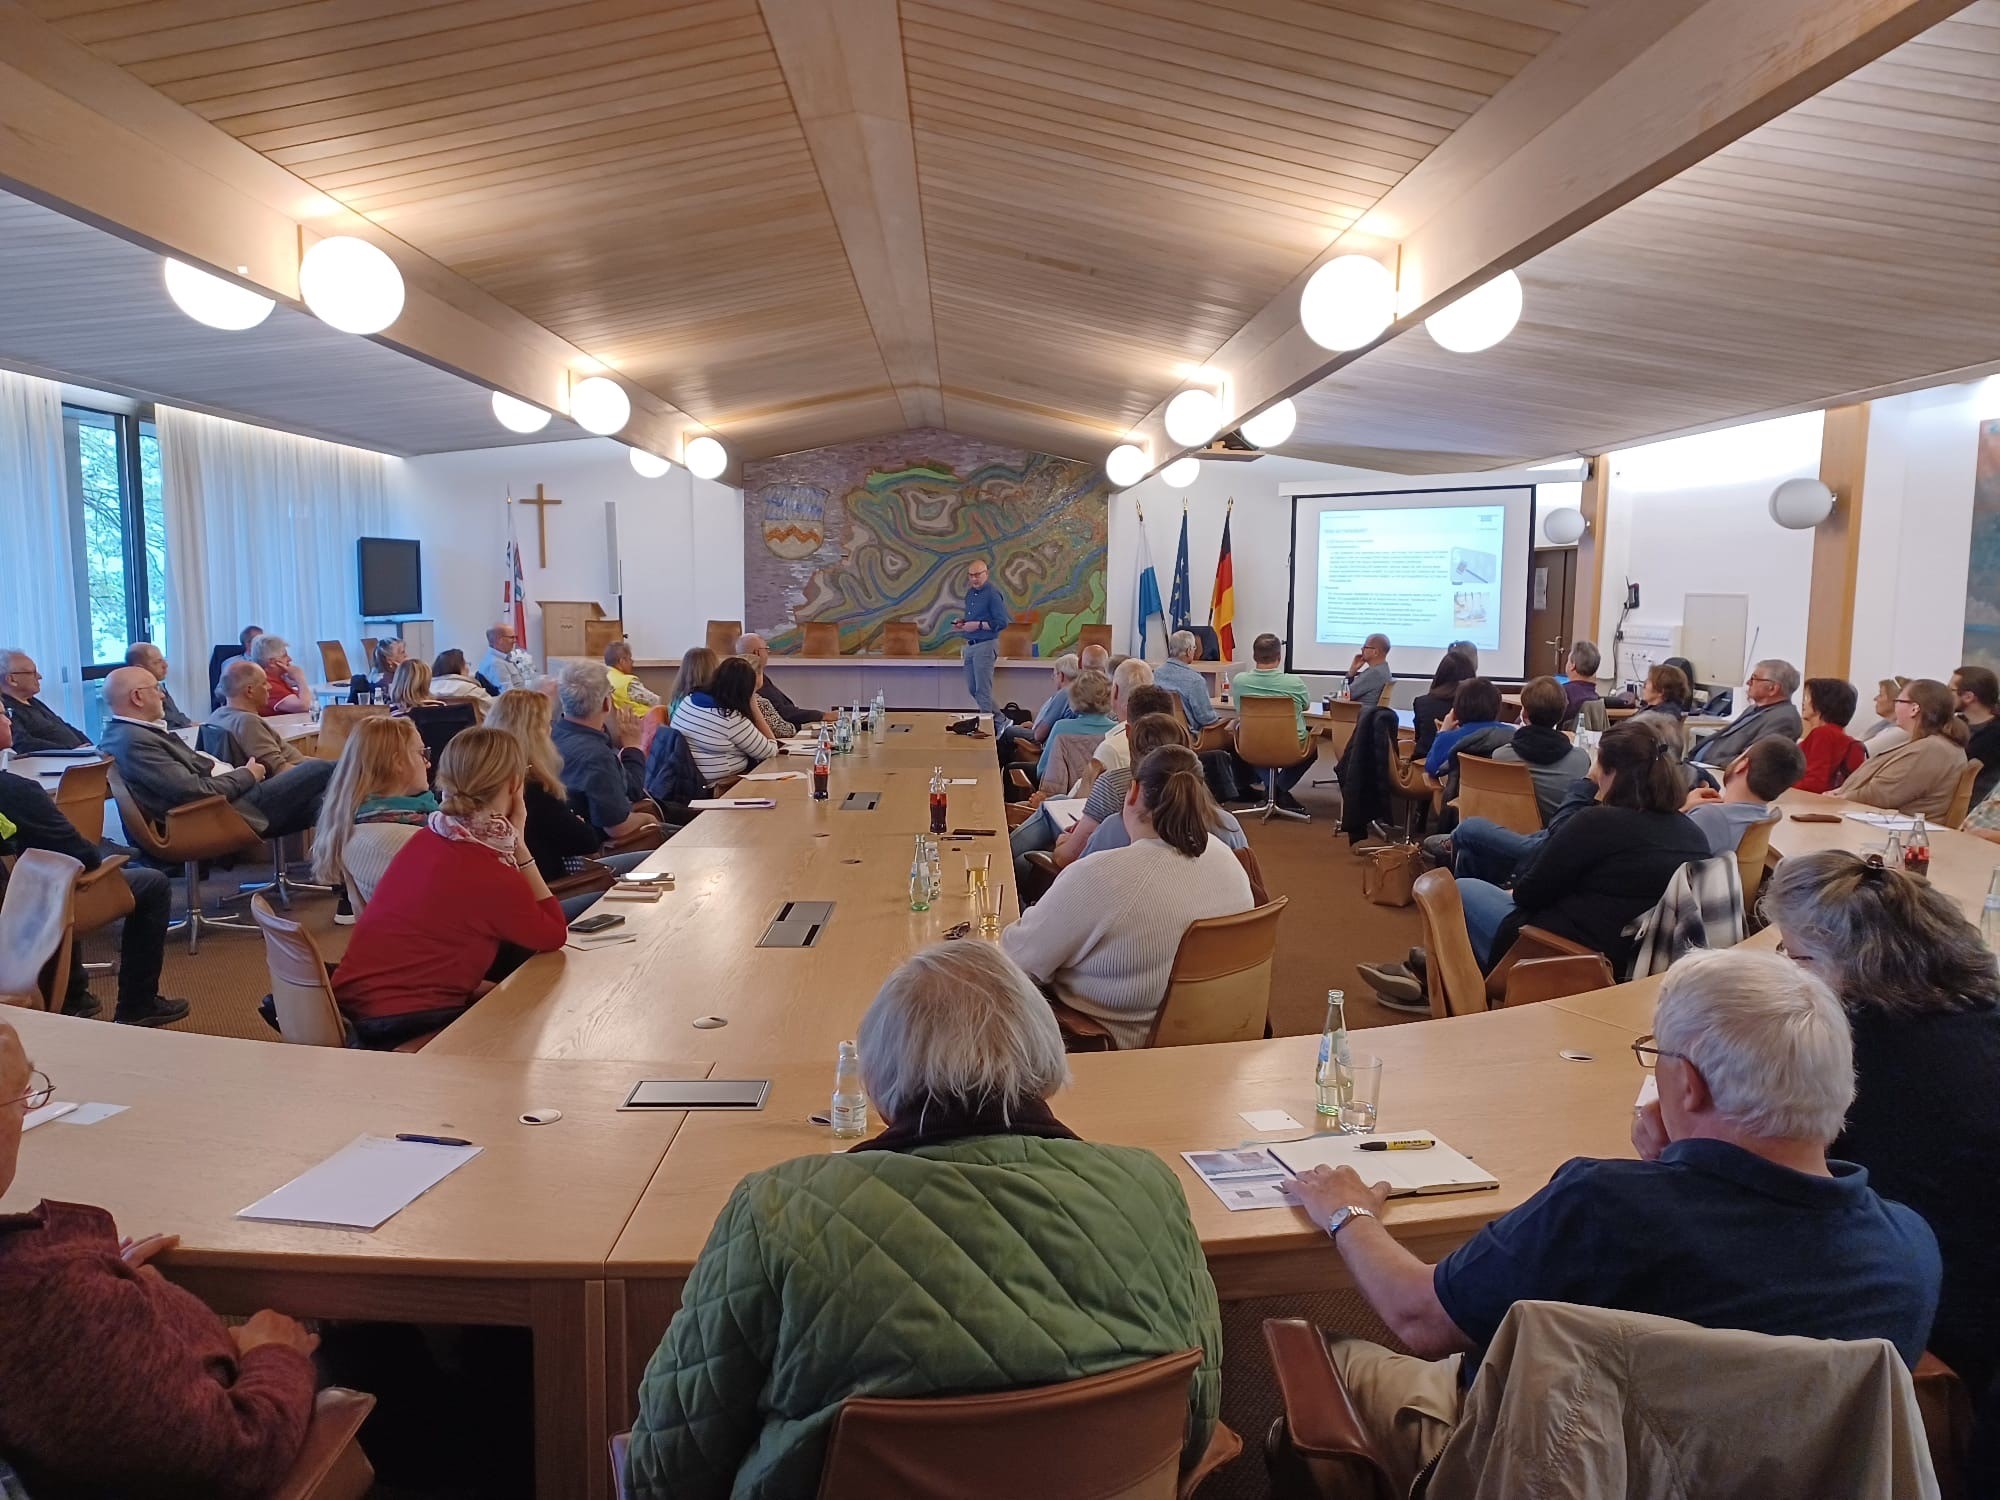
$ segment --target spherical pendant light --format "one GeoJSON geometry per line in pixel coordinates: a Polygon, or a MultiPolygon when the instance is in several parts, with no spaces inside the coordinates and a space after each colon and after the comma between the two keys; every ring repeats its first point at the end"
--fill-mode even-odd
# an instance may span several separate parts
{"type": "Polygon", "coordinates": [[[1286,398],[1241,424],[1241,433],[1246,440],[1259,449],[1267,450],[1277,447],[1290,437],[1296,426],[1297,414],[1294,402],[1286,398]]]}
{"type": "Polygon", "coordinates": [[[1554,509],[1546,517],[1543,524],[1544,534],[1553,545],[1566,546],[1580,542],[1588,528],[1587,520],[1579,509],[1572,507],[1554,509]]]}
{"type": "Polygon", "coordinates": [[[496,390],[490,398],[493,414],[503,427],[520,434],[532,434],[546,427],[552,415],[549,411],[496,390]]]}
{"type": "Polygon", "coordinates": [[[1344,351],[1361,348],[1379,338],[1393,320],[1395,308],[1395,278],[1387,266],[1369,256],[1348,253],[1329,261],[1315,272],[1301,293],[1300,316],[1303,329],[1314,342],[1329,350],[1344,351]]]}
{"type": "Polygon", "coordinates": [[[1176,443],[1187,445],[1206,444],[1220,428],[1222,415],[1220,402],[1212,392],[1199,388],[1190,388],[1175,395],[1167,405],[1164,416],[1167,433],[1176,443]]]}
{"type": "Polygon", "coordinates": [[[1169,488],[1179,489],[1189,486],[1199,474],[1200,464],[1198,459],[1190,455],[1177,460],[1165,466],[1160,472],[1159,477],[1169,488]]]}
{"type": "Polygon", "coordinates": [[[1150,465],[1144,449],[1132,443],[1124,443],[1114,447],[1106,457],[1104,468],[1107,478],[1111,484],[1122,489],[1137,483],[1144,477],[1150,465]]]}
{"type": "Polygon", "coordinates": [[[571,391],[571,417],[579,426],[596,435],[609,436],[621,430],[630,419],[631,407],[629,396],[617,382],[603,376],[590,376],[574,384],[571,391]]]}
{"type": "Polygon", "coordinates": [[[395,321],[404,306],[405,292],[402,276],[389,256],[368,241],[349,236],[335,236],[317,241],[306,251],[299,268],[300,293],[310,310],[329,325],[350,333],[365,335],[380,332],[395,321]]]}
{"type": "Polygon", "coordinates": [[[1502,341],[1515,328],[1523,308],[1523,291],[1518,277],[1509,270],[1466,293],[1426,319],[1425,326],[1431,337],[1448,351],[1466,353],[1482,351],[1502,341]]]}
{"type": "Polygon", "coordinates": [[[644,450],[632,447],[628,452],[630,465],[639,476],[650,479],[662,477],[668,473],[672,466],[669,460],[644,450]]]}
{"type": "Polygon", "coordinates": [[[718,440],[703,434],[688,441],[684,449],[684,461],[692,473],[703,479],[715,479],[724,472],[728,464],[727,450],[718,440]]]}
{"type": "Polygon", "coordinates": [[[274,299],[263,296],[222,278],[169,257],[164,262],[164,280],[171,299],[189,317],[209,327],[227,331],[241,331],[261,324],[275,306],[274,299]]]}
{"type": "Polygon", "coordinates": [[[1784,481],[1775,487],[1769,499],[1770,513],[1778,525],[1790,530],[1809,530],[1815,528],[1830,516],[1837,500],[1834,492],[1818,478],[1796,477],[1784,481]]]}

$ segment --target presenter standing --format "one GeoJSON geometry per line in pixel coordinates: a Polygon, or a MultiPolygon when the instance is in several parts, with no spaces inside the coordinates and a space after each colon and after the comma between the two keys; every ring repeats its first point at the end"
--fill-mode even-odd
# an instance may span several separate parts
{"type": "Polygon", "coordinates": [[[975,559],[968,568],[964,615],[954,623],[963,640],[962,661],[967,689],[981,711],[993,722],[995,734],[1000,730],[999,715],[993,697],[993,681],[1000,632],[1010,623],[1011,614],[999,588],[991,583],[988,563],[983,559],[975,559]]]}

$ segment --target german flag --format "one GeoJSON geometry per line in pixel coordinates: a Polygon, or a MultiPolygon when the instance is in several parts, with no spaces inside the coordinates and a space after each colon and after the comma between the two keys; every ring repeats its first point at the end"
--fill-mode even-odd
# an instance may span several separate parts
{"type": "MultiPolygon", "coordinates": [[[[1210,623],[1217,633],[1222,661],[1233,661],[1234,645],[1233,623],[1234,617],[1233,567],[1230,531],[1230,517],[1227,512],[1220,545],[1210,609],[1210,623]]],[[[1229,511],[1233,512],[1233,497],[1229,503],[1229,511]]]]}

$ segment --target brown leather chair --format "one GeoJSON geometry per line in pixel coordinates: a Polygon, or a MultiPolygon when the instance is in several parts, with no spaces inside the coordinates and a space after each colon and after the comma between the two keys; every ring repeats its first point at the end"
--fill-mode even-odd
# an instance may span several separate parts
{"type": "Polygon", "coordinates": [[[1766,874],[1773,833],[1781,819],[1775,818],[1747,829],[1738,844],[1736,854],[1746,917],[1752,912],[1766,874]]]}
{"type": "Polygon", "coordinates": [[[709,619],[706,629],[706,646],[720,658],[736,654],[736,643],[745,633],[742,620],[725,620],[709,619]]]}
{"type": "Polygon", "coordinates": [[[1192,922],[1181,937],[1164,997],[1147,1040],[1150,1048],[1260,1039],[1265,1036],[1278,920],[1289,902],[1281,896],[1248,912],[1192,922]]]}
{"type": "Polygon", "coordinates": [[[914,657],[923,654],[919,624],[915,621],[898,620],[888,622],[883,626],[882,646],[884,654],[891,657],[914,657]]]}
{"type": "Polygon", "coordinates": [[[1002,658],[1026,658],[1031,655],[1032,627],[1024,623],[1014,623],[1003,628],[998,637],[997,657],[1002,658]]]}
{"type": "Polygon", "coordinates": [[[213,795],[171,808],[157,825],[140,807],[113,766],[110,782],[127,838],[154,864],[183,867],[186,916],[168,929],[170,933],[187,930],[189,954],[197,953],[201,933],[211,928],[227,931],[251,931],[254,925],[235,918],[217,918],[204,913],[201,906],[200,864],[206,860],[247,853],[258,848],[262,838],[221,795],[213,795]]]}
{"type": "Polygon", "coordinates": [[[1966,1500],[1968,1493],[1966,1470],[1974,1422],[1973,1400],[1965,1384],[1952,1368],[1927,1350],[1913,1372],[1914,1392],[1938,1482],[1941,1500],[1966,1500]]]}
{"type": "Polygon", "coordinates": [[[1609,987],[1620,981],[1605,956],[1587,946],[1532,925],[1522,927],[1514,943],[1486,977],[1489,1002],[1513,1006],[1609,987]],[[1541,969],[1541,964],[1564,960],[1572,961],[1568,969],[1541,969]],[[1515,971],[1526,968],[1531,972],[1516,981],[1515,971]]]}
{"type": "Polygon", "coordinates": [[[377,648],[382,638],[365,636],[361,638],[362,658],[364,665],[364,672],[372,674],[374,670],[374,660],[377,648]]]}
{"type": "Polygon", "coordinates": [[[0,903],[0,1004],[52,1009],[68,975],[72,941],[74,886],[83,865],[72,857],[49,850],[29,849],[16,858],[0,903]]]}
{"type": "Polygon", "coordinates": [[[323,709],[314,753],[316,758],[324,760],[337,760],[355,726],[364,718],[386,716],[391,711],[388,704],[365,704],[361,705],[330,705],[323,709]]]}
{"type": "Polygon", "coordinates": [[[316,643],[320,654],[325,681],[337,689],[342,689],[349,683],[354,675],[342,642],[321,640],[316,643]]]}
{"type": "Polygon", "coordinates": [[[1251,886],[1253,901],[1260,907],[1269,903],[1271,899],[1263,879],[1260,866],[1254,851],[1246,847],[1234,851],[1239,864],[1243,868],[1251,886]]]}
{"type": "Polygon", "coordinates": [[[1456,805],[1460,819],[1480,816],[1516,833],[1531,834],[1543,830],[1543,820],[1529,767],[1523,762],[1505,762],[1467,754],[1458,756],[1459,790],[1456,805]]]}
{"type": "Polygon", "coordinates": [[[340,1047],[347,1044],[348,1028],[334,997],[328,967],[312,933],[291,918],[278,915],[261,893],[250,901],[251,916],[264,937],[268,972],[280,1034],[286,1042],[304,1045],[340,1047]]]}
{"type": "Polygon", "coordinates": [[[1330,704],[1325,716],[1328,721],[1328,738],[1333,758],[1337,761],[1344,752],[1354,732],[1363,705],[1351,699],[1335,699],[1330,704]]]}
{"type": "Polygon", "coordinates": [[[374,1396],[339,1387],[329,1387],[318,1392],[305,1441],[289,1475],[272,1495],[270,1500],[361,1500],[373,1490],[374,1472],[358,1441],[359,1430],[375,1404],[374,1396]]]}
{"type": "Polygon", "coordinates": [[[1981,761],[1969,758],[1959,777],[1942,820],[1942,825],[1953,830],[1961,827],[1971,808],[1974,783],[1984,766],[1981,761]]]}
{"type": "Polygon", "coordinates": [[[1079,627],[1078,651],[1094,645],[1101,646],[1110,652],[1112,646],[1112,627],[1108,624],[1085,624],[1079,627]]]}
{"type": "Polygon", "coordinates": [[[104,809],[109,796],[109,775],[112,762],[105,760],[69,765],[62,771],[53,800],[58,808],[86,842],[96,846],[104,839],[104,809]]]}
{"type": "MultiPolygon", "coordinates": [[[[1480,1013],[1489,1007],[1489,980],[1481,974],[1467,931],[1463,906],[1454,876],[1447,870],[1430,870],[1419,876],[1413,884],[1413,898],[1423,924],[1426,983],[1433,1018],[1480,1013]]],[[[1509,1007],[1604,988],[1614,983],[1609,966],[1602,956],[1569,944],[1575,952],[1520,956],[1500,979],[1499,999],[1509,1007]]]]}
{"type": "Polygon", "coordinates": [[[828,658],[841,656],[841,650],[838,624],[816,621],[803,623],[801,655],[810,658],[828,658]]]}
{"type": "MultiPolygon", "coordinates": [[[[1253,767],[1274,772],[1297,764],[1315,743],[1310,736],[1301,739],[1297,729],[1296,704],[1288,697],[1247,697],[1237,704],[1238,719],[1234,739],[1236,753],[1253,767]]],[[[1267,777],[1267,800],[1257,811],[1265,823],[1274,815],[1300,821],[1310,821],[1310,814],[1281,807],[1276,802],[1276,774],[1267,777]]]]}

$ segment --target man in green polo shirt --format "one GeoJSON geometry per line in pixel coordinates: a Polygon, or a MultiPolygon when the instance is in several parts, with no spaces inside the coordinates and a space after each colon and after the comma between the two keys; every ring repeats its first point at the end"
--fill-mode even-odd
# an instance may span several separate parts
{"type": "MultiPolygon", "coordinates": [[[[1296,728],[1303,743],[1306,735],[1305,716],[1308,700],[1308,689],[1300,676],[1280,669],[1284,649],[1279,637],[1269,632],[1256,637],[1252,645],[1254,669],[1233,676],[1230,684],[1238,700],[1253,697],[1289,697],[1295,705],[1296,728]]],[[[1303,811],[1291,790],[1315,764],[1317,746],[1308,741],[1304,757],[1294,765],[1277,769],[1276,805],[1289,811],[1303,811]]],[[[1237,758],[1238,784],[1245,779],[1260,783],[1265,772],[1237,758]]]]}

